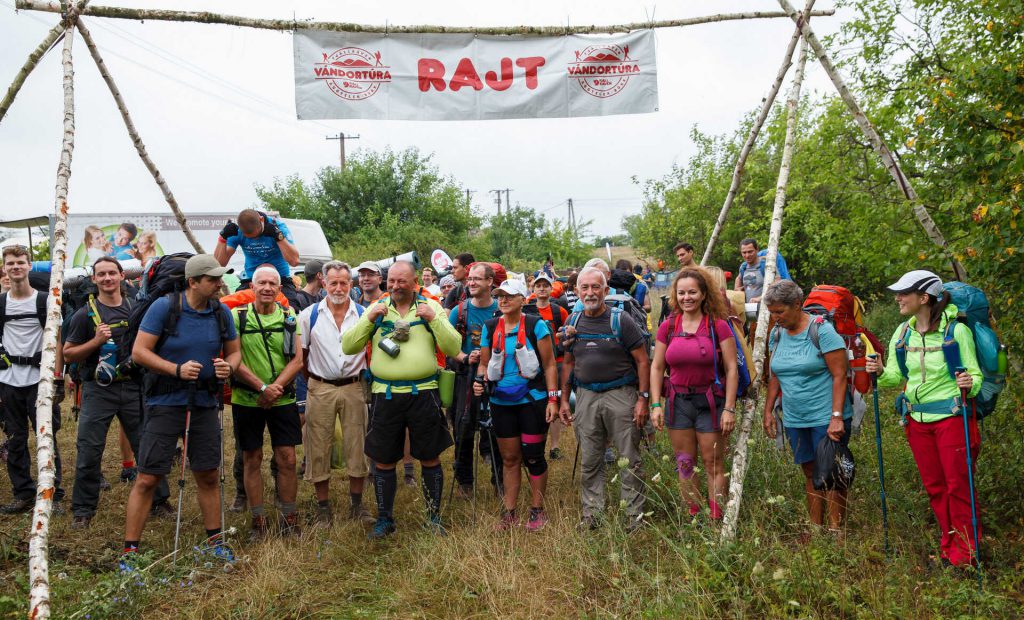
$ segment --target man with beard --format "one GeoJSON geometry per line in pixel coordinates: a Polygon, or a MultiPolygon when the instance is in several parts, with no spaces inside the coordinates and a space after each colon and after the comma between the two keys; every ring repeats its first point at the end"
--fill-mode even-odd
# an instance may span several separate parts
{"type": "Polygon", "coordinates": [[[396,465],[402,459],[406,433],[408,428],[411,455],[421,463],[421,483],[428,511],[429,525],[440,534],[444,533],[441,523],[440,506],[443,489],[443,472],[439,457],[453,442],[443,415],[438,390],[438,367],[435,348],[451,358],[459,353],[460,338],[444,313],[440,304],[417,294],[418,287],[415,266],[408,261],[398,261],[390,267],[388,275],[389,297],[372,305],[352,328],[342,335],[342,351],[354,356],[370,342],[373,352],[369,368],[373,377],[373,416],[365,441],[365,454],[376,463],[375,490],[378,518],[369,536],[371,540],[383,539],[396,531],[393,509],[397,486],[396,465]]]}
{"type": "Polygon", "coordinates": [[[644,498],[642,491],[640,445],[644,423],[648,416],[649,359],[642,331],[625,311],[606,306],[604,300],[609,290],[603,271],[586,267],[579,276],[576,286],[585,310],[571,315],[566,327],[560,417],[565,426],[575,424],[581,455],[581,475],[582,527],[593,530],[600,525],[605,507],[605,448],[610,440],[626,464],[620,475],[621,482],[620,497],[625,506],[628,532],[642,525],[644,498]],[[569,393],[574,387],[578,391],[575,418],[570,415],[569,393]]]}

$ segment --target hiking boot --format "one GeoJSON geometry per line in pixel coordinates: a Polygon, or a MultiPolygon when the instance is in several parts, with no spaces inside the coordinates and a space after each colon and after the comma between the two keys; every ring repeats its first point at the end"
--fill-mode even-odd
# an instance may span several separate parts
{"type": "Polygon", "coordinates": [[[247,505],[247,497],[244,495],[237,494],[234,499],[232,503],[228,509],[229,512],[237,513],[242,512],[246,509],[247,505]]]}
{"type": "Polygon", "coordinates": [[[397,529],[394,521],[392,518],[380,517],[376,519],[373,527],[368,535],[368,539],[372,541],[377,540],[381,540],[395,533],[397,529]]]}
{"type": "Polygon", "coordinates": [[[137,475],[137,468],[133,466],[131,467],[123,467],[119,476],[119,480],[123,483],[127,483],[132,482],[136,479],[137,475]]]}
{"type": "Polygon", "coordinates": [[[549,452],[549,460],[553,460],[552,461],[561,459],[563,457],[563,453],[559,447],[554,447],[549,452]]]}
{"type": "Polygon", "coordinates": [[[495,525],[495,531],[501,532],[503,531],[507,531],[516,527],[520,524],[520,520],[515,510],[502,509],[502,512],[498,522],[495,525]]]}
{"type": "Polygon", "coordinates": [[[376,522],[376,520],[364,505],[360,503],[350,507],[349,518],[354,521],[366,524],[372,524],[376,522]]]}
{"type": "Polygon", "coordinates": [[[108,490],[112,487],[109,482],[103,474],[101,474],[99,488],[102,491],[108,490]]]}
{"type": "Polygon", "coordinates": [[[456,490],[456,498],[461,499],[467,500],[473,497],[473,484],[459,484],[456,490]]]}
{"type": "Polygon", "coordinates": [[[171,507],[170,503],[165,501],[160,503],[153,504],[150,512],[150,516],[155,517],[169,519],[175,519],[177,514],[174,508],[171,507]]]}
{"type": "Polygon", "coordinates": [[[14,514],[30,512],[33,508],[34,504],[34,500],[31,498],[20,499],[16,498],[7,504],[0,506],[0,514],[14,514]]]}
{"type": "Polygon", "coordinates": [[[84,530],[89,528],[91,522],[92,516],[78,515],[80,516],[74,516],[71,526],[72,529],[77,530],[84,530]]]}
{"type": "Polygon", "coordinates": [[[249,542],[257,542],[264,539],[268,535],[269,529],[267,519],[265,515],[254,515],[252,518],[251,529],[249,537],[249,542]]]}
{"type": "Polygon", "coordinates": [[[525,527],[528,532],[538,532],[544,528],[548,521],[547,516],[543,508],[535,508],[531,507],[530,510],[528,520],[525,527]]]}
{"type": "Polygon", "coordinates": [[[301,527],[299,524],[299,518],[298,513],[294,512],[287,515],[281,515],[279,518],[279,526],[282,536],[288,536],[299,537],[301,534],[301,527]]]}
{"type": "Polygon", "coordinates": [[[414,488],[418,486],[415,478],[413,474],[405,474],[403,479],[405,486],[414,488]]]}
{"type": "Polygon", "coordinates": [[[330,506],[323,506],[317,505],[314,520],[315,524],[328,527],[333,523],[333,514],[330,506]]]}
{"type": "Polygon", "coordinates": [[[441,517],[439,513],[433,513],[429,515],[428,520],[425,524],[426,529],[441,537],[445,537],[448,535],[446,529],[442,523],[441,517]]]}

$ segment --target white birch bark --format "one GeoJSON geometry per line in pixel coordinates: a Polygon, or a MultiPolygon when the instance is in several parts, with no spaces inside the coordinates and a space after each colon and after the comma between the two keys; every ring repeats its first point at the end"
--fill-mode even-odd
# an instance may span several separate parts
{"type": "MultiPolygon", "coordinates": [[[[484,27],[420,25],[409,26],[379,25],[370,25],[336,22],[323,22],[250,18],[206,12],[194,12],[152,9],[136,9],[102,6],[94,6],[82,11],[82,15],[135,20],[151,20],[222,24],[253,28],[289,31],[300,29],[309,29],[345,32],[383,33],[468,33],[482,35],[554,36],[576,34],[618,33],[651,28],[666,28],[727,21],[786,17],[786,13],[779,11],[761,11],[721,14],[681,19],[631,23],[601,26],[583,25],[484,27]]],[[[60,3],[44,0],[19,0],[15,3],[18,9],[60,13],[60,3]]],[[[814,11],[815,16],[834,16],[834,9],[814,11]]]]}
{"type": "MultiPolygon", "coordinates": [[[[792,63],[792,58],[799,40],[801,31],[798,25],[788,44],[783,61],[770,90],[763,100],[760,112],[754,123],[742,148],[736,163],[727,195],[703,254],[701,262],[702,267],[708,265],[738,191],[746,161],[754,145],[774,103],[786,75],[792,63]]],[[[816,0],[807,0],[804,11],[805,15],[816,14],[810,10],[816,0]]]]}
{"type": "Polygon", "coordinates": [[[35,68],[43,57],[66,28],[62,22],[53,27],[39,45],[29,56],[9,87],[3,99],[0,103],[0,122],[3,119],[28,76],[35,68]]]}
{"type": "MultiPolygon", "coordinates": [[[[807,42],[801,38],[800,51],[793,83],[787,101],[787,126],[781,164],[777,184],[765,265],[764,290],[768,288],[777,278],[777,265],[776,260],[781,233],[786,193],[795,140],[797,116],[807,53],[807,42]]],[[[738,429],[730,479],[729,499],[725,511],[721,533],[722,542],[730,542],[736,537],[745,476],[749,465],[748,451],[750,434],[754,421],[763,408],[764,390],[757,389],[745,399],[744,413],[738,429]]],[[[753,367],[752,386],[761,386],[761,372],[764,366],[769,317],[767,306],[762,303],[759,310],[753,349],[753,367]]]]}
{"type": "Polygon", "coordinates": [[[73,23],[66,28],[63,49],[64,132],[56,180],[51,274],[47,316],[44,329],[36,414],[37,465],[38,469],[36,502],[34,508],[29,543],[29,618],[39,619],[50,618],[50,602],[48,560],[48,532],[55,485],[55,438],[52,426],[52,407],[54,392],[54,374],[57,349],[59,345],[58,332],[61,322],[60,296],[67,245],[67,200],[75,133],[72,51],[74,29],[73,14],[68,17],[73,23]]]}
{"type": "Polygon", "coordinates": [[[867,117],[806,20],[800,21],[799,15],[788,0],[778,0],[783,9],[796,21],[804,36],[816,55],[819,62],[832,81],[840,96],[847,105],[856,122],[905,197],[912,205],[913,212],[932,243],[941,248],[948,256],[957,279],[964,280],[967,274],[964,268],[950,253],[945,238],[918,197],[912,185],[901,169],[885,142],[867,117]]]}
{"type": "Polygon", "coordinates": [[[115,101],[133,144],[144,164],[153,177],[186,237],[197,253],[206,253],[188,226],[186,218],[180,209],[174,196],[162,175],[148,154],[146,147],[140,136],[128,111],[124,101],[105,64],[87,28],[79,21],[77,27],[115,101]]]}

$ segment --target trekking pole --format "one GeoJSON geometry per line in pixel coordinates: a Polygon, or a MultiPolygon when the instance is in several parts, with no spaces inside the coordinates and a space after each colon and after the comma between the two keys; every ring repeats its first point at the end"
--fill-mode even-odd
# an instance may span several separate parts
{"type": "Polygon", "coordinates": [[[224,394],[225,380],[217,380],[217,387],[218,421],[219,425],[220,445],[219,486],[221,541],[223,544],[226,529],[224,493],[225,471],[224,446],[224,424],[223,420],[224,408],[224,394]]]}
{"type": "MultiPolygon", "coordinates": [[[[976,569],[979,591],[982,587],[982,566],[980,556],[980,543],[978,531],[977,513],[973,475],[973,462],[970,445],[969,428],[967,409],[967,389],[961,389],[961,408],[964,427],[965,448],[970,497],[973,535],[975,548],[974,553],[977,564],[976,569]]],[[[956,368],[956,375],[966,372],[966,368],[961,366],[956,368]]]]}
{"type": "MultiPolygon", "coordinates": [[[[884,466],[879,407],[879,397],[877,383],[877,371],[872,377],[873,398],[876,435],[876,445],[880,485],[879,490],[882,510],[884,541],[884,547],[886,558],[889,559],[890,552],[888,530],[889,532],[887,513],[887,502],[884,477],[884,466]]],[[[878,358],[878,354],[871,354],[867,356],[876,362],[878,358]]]]}
{"type": "Polygon", "coordinates": [[[196,385],[194,381],[188,382],[188,395],[184,434],[183,439],[182,456],[180,462],[180,473],[178,483],[179,494],[178,499],[173,556],[172,563],[176,564],[179,547],[182,507],[182,503],[185,484],[185,464],[187,459],[191,417],[195,402],[196,385]]]}

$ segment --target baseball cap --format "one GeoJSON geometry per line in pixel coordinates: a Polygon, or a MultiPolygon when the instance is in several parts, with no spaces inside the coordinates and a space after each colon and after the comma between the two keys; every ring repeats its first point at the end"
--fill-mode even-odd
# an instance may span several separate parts
{"type": "Polygon", "coordinates": [[[528,294],[525,284],[521,280],[509,279],[503,282],[494,292],[494,295],[499,295],[503,294],[508,295],[518,295],[525,298],[528,294]]]}
{"type": "Polygon", "coordinates": [[[312,273],[314,275],[322,271],[323,267],[324,261],[317,259],[313,259],[306,262],[303,269],[303,273],[308,279],[312,273]]]}
{"type": "Polygon", "coordinates": [[[233,269],[221,266],[217,260],[213,255],[205,254],[197,254],[187,260],[185,267],[185,278],[196,278],[201,276],[220,277],[226,274],[233,273],[233,269]]]}
{"type": "Polygon", "coordinates": [[[380,266],[376,263],[372,261],[365,261],[358,266],[355,271],[358,273],[363,270],[369,270],[374,272],[379,275],[381,275],[381,270],[380,266]]]}
{"type": "Polygon", "coordinates": [[[550,284],[554,283],[552,279],[545,271],[541,271],[536,274],[534,280],[534,284],[541,280],[546,281],[550,284]]]}
{"type": "Polygon", "coordinates": [[[943,290],[941,279],[933,272],[926,270],[914,270],[904,274],[898,281],[887,287],[891,291],[898,293],[921,292],[929,294],[935,297],[941,296],[943,290]]]}

